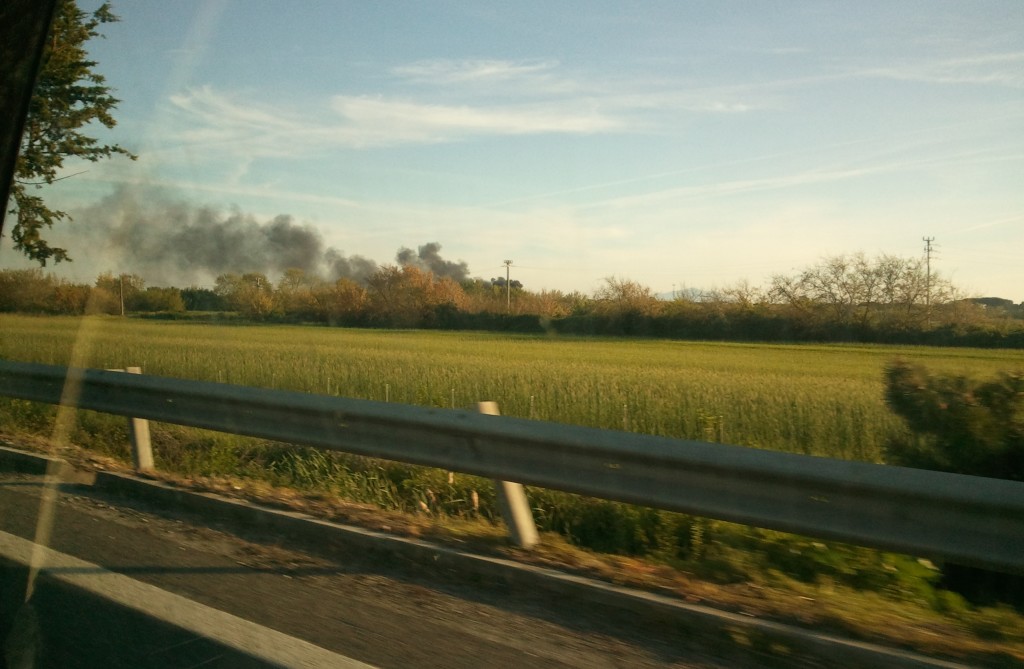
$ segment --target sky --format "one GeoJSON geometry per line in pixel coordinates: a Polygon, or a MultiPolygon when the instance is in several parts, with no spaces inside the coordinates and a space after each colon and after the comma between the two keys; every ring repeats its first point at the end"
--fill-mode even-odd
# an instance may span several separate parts
{"type": "MultiPolygon", "coordinates": [[[[315,256],[394,262],[398,249],[438,242],[444,259],[466,262],[472,277],[504,276],[506,259],[525,288],[593,292],[610,276],[633,279],[659,292],[727,287],[744,280],[764,286],[774,274],[792,274],[829,256],[853,253],[923,258],[926,237],[933,238],[931,268],[971,295],[1024,300],[1024,5],[1020,0],[836,2],[670,1],[502,2],[463,1],[114,0],[121,22],[104,26],[105,39],[90,42],[90,52],[120,100],[116,129],[96,128],[96,137],[132,150],[139,159],[66,164],[61,181],[40,192],[77,219],[50,234],[75,260],[55,267],[59,275],[90,282],[99,271],[137,271],[151,283],[204,284],[221,271],[279,270],[301,252],[281,246],[293,242],[315,256]]],[[[0,266],[26,268],[5,239],[0,266]]],[[[84,10],[100,3],[78,0],[84,10]]]]}

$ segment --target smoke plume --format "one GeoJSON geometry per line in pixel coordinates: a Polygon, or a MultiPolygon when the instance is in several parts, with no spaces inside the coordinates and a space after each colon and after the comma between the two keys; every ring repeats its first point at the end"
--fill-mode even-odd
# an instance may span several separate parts
{"type": "MultiPolygon", "coordinates": [[[[263,222],[237,209],[226,212],[191,205],[143,188],[122,187],[94,205],[73,212],[74,222],[61,231],[54,230],[54,240],[68,248],[78,271],[83,263],[96,273],[107,270],[139,274],[151,285],[210,285],[219,274],[258,272],[274,279],[288,269],[297,268],[311,275],[331,280],[347,278],[363,283],[379,267],[375,261],[360,255],[350,255],[326,245],[320,232],[310,225],[297,223],[287,214],[263,222]]],[[[461,280],[469,273],[466,263],[448,261],[440,256],[440,243],[429,243],[419,247],[419,254],[403,246],[398,253],[398,262],[461,280]]]]}
{"type": "Polygon", "coordinates": [[[403,266],[411,265],[430,272],[439,278],[448,277],[460,282],[466,279],[469,273],[468,265],[464,261],[454,262],[445,260],[440,255],[441,245],[435,241],[418,247],[418,254],[405,247],[401,248],[396,255],[396,261],[403,266]]]}
{"type": "Polygon", "coordinates": [[[379,268],[374,261],[359,255],[345,256],[334,248],[329,248],[324,255],[324,259],[327,265],[327,276],[331,279],[347,278],[359,282],[364,282],[379,268]]]}

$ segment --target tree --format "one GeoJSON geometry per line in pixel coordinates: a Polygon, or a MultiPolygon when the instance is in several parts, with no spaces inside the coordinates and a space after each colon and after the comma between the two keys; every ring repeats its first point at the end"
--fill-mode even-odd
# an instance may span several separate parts
{"type": "Polygon", "coordinates": [[[7,312],[44,313],[49,310],[56,282],[52,276],[44,274],[41,269],[29,269],[25,270],[0,270],[0,311],[7,312]]]}
{"type": "Polygon", "coordinates": [[[318,288],[318,303],[322,307],[324,320],[331,324],[353,324],[361,322],[364,318],[368,298],[366,289],[349,278],[340,278],[333,284],[325,284],[318,288]]]}
{"type": "Polygon", "coordinates": [[[322,283],[320,279],[306,274],[301,268],[288,268],[284,273],[277,286],[276,297],[279,309],[289,318],[301,320],[314,320],[322,318],[323,308],[318,301],[318,284],[322,283]]]}
{"type": "Polygon", "coordinates": [[[410,264],[400,267],[393,265],[381,267],[367,279],[370,315],[379,322],[394,327],[436,327],[440,315],[464,309],[467,302],[465,294],[460,285],[449,277],[438,278],[432,273],[410,264]]]}
{"type": "Polygon", "coordinates": [[[179,289],[172,287],[150,287],[135,295],[131,307],[131,311],[152,312],[161,312],[176,313],[185,311],[185,305],[179,289]]]}
{"type": "Polygon", "coordinates": [[[192,286],[181,290],[181,297],[186,310],[191,311],[220,311],[229,308],[223,297],[210,289],[192,286]]]}
{"type": "Polygon", "coordinates": [[[74,0],[59,0],[44,53],[34,95],[30,103],[14,175],[8,212],[16,217],[11,233],[15,248],[44,267],[49,259],[58,262],[71,259],[66,249],[51,246],[43,237],[44,231],[58,221],[70,218],[66,212],[49,208],[41,197],[29,194],[29,188],[38,189],[59,179],[58,172],[67,158],[78,158],[93,162],[119,154],[135,159],[134,155],[118,145],[102,144],[82,131],[95,121],[111,129],[117,124],[111,113],[119,101],[113,97],[104,77],[94,71],[97,62],[89,60],[85,45],[88,40],[100,36],[99,25],[118,21],[107,2],[90,14],[80,10],[74,0]]]}
{"type": "Polygon", "coordinates": [[[109,272],[105,272],[97,277],[95,287],[102,295],[110,296],[109,300],[105,299],[104,303],[112,303],[118,305],[111,312],[106,306],[101,310],[108,313],[117,313],[123,315],[127,311],[135,310],[134,300],[144,290],[145,280],[137,274],[121,274],[116,276],[109,272]]]}
{"type": "Polygon", "coordinates": [[[870,260],[862,253],[825,258],[817,264],[805,269],[797,276],[775,275],[768,293],[774,301],[786,304],[796,312],[808,318],[842,326],[885,325],[902,328],[917,326],[927,318],[926,304],[939,305],[948,302],[955,291],[949,282],[933,274],[929,278],[922,261],[885,255],[870,260]]]}
{"type": "Polygon", "coordinates": [[[214,292],[223,299],[233,309],[250,318],[264,318],[272,314],[275,306],[273,284],[261,273],[248,273],[240,275],[229,273],[220,275],[216,278],[214,292]]]}
{"type": "MultiPolygon", "coordinates": [[[[491,285],[502,290],[506,289],[506,278],[502,277],[495,278],[491,278],[490,281],[491,285]]],[[[510,287],[514,290],[523,290],[523,284],[518,279],[512,279],[507,282],[510,287]]]]}
{"type": "Polygon", "coordinates": [[[63,282],[55,287],[53,302],[53,308],[57,313],[66,314],[86,314],[92,290],[88,285],[63,282]]]}
{"type": "Polygon", "coordinates": [[[594,312],[600,315],[615,316],[631,315],[636,316],[655,316],[661,312],[663,306],[650,288],[631,280],[611,276],[605,278],[605,285],[599,288],[594,294],[595,306],[594,312]]]}

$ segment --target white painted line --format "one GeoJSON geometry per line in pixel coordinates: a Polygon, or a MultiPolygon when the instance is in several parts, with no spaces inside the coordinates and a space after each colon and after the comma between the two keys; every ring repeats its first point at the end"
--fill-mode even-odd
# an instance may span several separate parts
{"type": "Polygon", "coordinates": [[[243,653],[258,660],[284,667],[339,669],[374,669],[371,665],[334,653],[321,647],[108,570],[98,565],[35,544],[23,538],[0,531],[0,556],[27,566],[31,564],[34,551],[45,559],[42,573],[52,578],[243,653]]]}

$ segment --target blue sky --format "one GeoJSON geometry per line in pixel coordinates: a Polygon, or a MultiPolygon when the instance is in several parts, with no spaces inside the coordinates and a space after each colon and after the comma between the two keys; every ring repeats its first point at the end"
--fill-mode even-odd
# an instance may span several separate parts
{"type": "MultiPolygon", "coordinates": [[[[99,135],[137,152],[139,160],[67,165],[66,174],[87,171],[50,187],[48,198],[75,213],[125,188],[143,202],[164,201],[250,215],[262,223],[282,213],[319,231],[326,246],[389,263],[399,247],[440,241],[444,258],[467,261],[473,276],[503,275],[503,259],[514,259],[513,274],[529,288],[593,291],[607,275],[632,278],[662,293],[677,288],[723,287],[744,279],[763,285],[773,273],[791,273],[828,255],[860,251],[920,257],[925,236],[935,237],[933,267],[969,293],[1024,299],[1024,2],[959,2],[443,2],[306,2],[259,0],[119,0],[113,8],[121,18],[91,50],[121,101],[117,128],[99,135]]],[[[52,237],[70,244],[76,262],[60,271],[85,280],[106,269],[139,271],[128,253],[88,238],[81,222],[52,237]]],[[[179,270],[154,269],[155,278],[183,282],[207,280],[179,270]]],[[[6,266],[21,266],[7,247],[0,258],[6,266]]]]}

